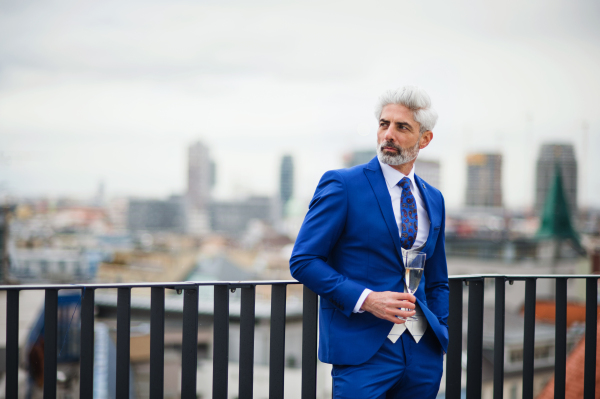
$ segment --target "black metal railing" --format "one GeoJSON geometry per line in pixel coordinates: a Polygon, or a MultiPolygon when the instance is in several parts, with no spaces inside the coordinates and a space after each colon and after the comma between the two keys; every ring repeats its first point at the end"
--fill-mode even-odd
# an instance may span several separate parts
{"type": "Polygon", "coordinates": [[[523,379],[522,398],[534,398],[534,359],[535,337],[536,285],[538,279],[556,279],[555,349],[554,370],[555,379],[554,390],[554,399],[565,399],[566,358],[567,350],[567,279],[586,279],[586,289],[584,399],[596,399],[596,347],[598,296],[598,275],[468,275],[450,277],[450,288],[449,345],[446,362],[446,398],[461,398],[463,303],[463,284],[468,284],[468,295],[466,393],[467,399],[481,398],[482,388],[483,317],[484,303],[484,280],[491,278],[495,280],[495,297],[493,377],[493,399],[503,398],[504,379],[505,311],[505,282],[525,281],[523,361],[522,373],[523,379]]]}
{"type": "MultiPolygon", "coordinates": [[[[19,290],[45,290],[44,331],[44,398],[57,398],[57,336],[58,291],[77,288],[82,290],[80,340],[80,398],[93,398],[94,330],[94,296],[97,289],[117,289],[116,398],[129,398],[131,288],[150,288],[150,398],[162,399],[164,390],[165,289],[172,289],[183,293],[183,317],[181,359],[181,398],[196,398],[197,353],[198,341],[198,289],[202,286],[214,286],[213,365],[213,398],[228,398],[230,291],[241,289],[239,369],[239,399],[253,398],[255,302],[257,285],[271,285],[269,398],[284,398],[286,300],[287,286],[300,283],[292,281],[205,282],[110,284],[0,286],[0,290],[7,291],[6,328],[6,399],[18,398],[19,290]]],[[[598,275],[466,275],[450,277],[450,291],[449,344],[446,362],[446,398],[461,398],[463,306],[463,285],[468,283],[466,394],[468,399],[481,398],[482,384],[484,290],[485,279],[495,279],[494,373],[493,398],[503,398],[504,372],[505,288],[506,282],[525,281],[523,356],[523,398],[533,398],[536,285],[538,279],[556,279],[555,379],[554,398],[564,398],[567,348],[567,279],[586,279],[586,293],[584,399],[595,399],[597,313],[598,297],[598,275]]],[[[317,398],[317,295],[304,286],[303,290],[301,392],[302,399],[317,398]]]]}

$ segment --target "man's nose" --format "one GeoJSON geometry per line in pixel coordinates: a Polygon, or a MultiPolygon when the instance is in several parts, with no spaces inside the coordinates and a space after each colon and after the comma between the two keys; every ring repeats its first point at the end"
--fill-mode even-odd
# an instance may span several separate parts
{"type": "Polygon", "coordinates": [[[384,139],[387,141],[393,141],[393,135],[391,130],[391,126],[386,129],[384,135],[384,139]]]}

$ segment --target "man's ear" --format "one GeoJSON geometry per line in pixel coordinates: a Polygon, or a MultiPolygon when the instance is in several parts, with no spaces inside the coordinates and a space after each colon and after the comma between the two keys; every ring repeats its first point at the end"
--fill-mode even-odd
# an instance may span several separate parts
{"type": "Polygon", "coordinates": [[[433,138],[433,132],[431,131],[427,131],[422,134],[420,139],[419,142],[419,148],[422,149],[428,146],[431,141],[433,138]]]}

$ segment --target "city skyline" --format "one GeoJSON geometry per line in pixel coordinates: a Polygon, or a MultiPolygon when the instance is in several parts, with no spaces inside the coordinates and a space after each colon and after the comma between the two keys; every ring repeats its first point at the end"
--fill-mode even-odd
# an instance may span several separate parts
{"type": "MultiPolygon", "coordinates": [[[[202,141],[196,140],[187,146],[186,169],[186,186],[180,191],[174,191],[164,194],[145,195],[138,193],[107,196],[109,199],[130,198],[134,200],[144,199],[153,200],[167,200],[172,197],[181,195],[189,197],[190,193],[189,184],[195,185],[190,179],[191,161],[191,154],[200,147],[206,157],[204,166],[210,174],[209,178],[211,188],[215,183],[213,174],[218,167],[217,163],[207,158],[212,149],[204,145],[202,141]]],[[[231,196],[219,196],[214,194],[212,188],[209,194],[202,194],[206,204],[212,201],[236,201],[256,197],[265,197],[280,198],[282,188],[282,161],[295,158],[288,152],[281,155],[278,159],[277,182],[272,192],[259,192],[248,189],[231,196]]],[[[439,179],[444,169],[439,160],[420,156],[414,166],[416,173],[420,174],[422,178],[428,177],[427,181],[444,192],[444,182],[439,179]]],[[[104,199],[106,187],[106,181],[102,179],[96,182],[95,192],[78,195],[24,195],[20,198],[45,198],[82,200],[97,204],[100,190],[104,199]]],[[[375,150],[359,149],[341,155],[338,168],[351,167],[360,164],[355,161],[364,162],[369,152],[375,157],[375,150]]],[[[465,153],[464,172],[465,180],[469,180],[472,167],[473,159],[483,156],[493,156],[501,158],[503,154],[477,153],[465,153]]],[[[548,147],[574,148],[572,144],[551,142],[541,144],[537,151],[538,157],[536,161],[535,173],[539,174],[539,158],[548,147]]],[[[463,190],[462,201],[456,205],[451,203],[450,208],[457,208],[480,205],[469,202],[468,193],[476,189],[470,187],[467,181],[463,190]]],[[[537,210],[539,200],[539,180],[534,188],[535,201],[524,206],[511,207],[517,209],[537,210]]],[[[295,189],[296,185],[293,181],[291,187],[285,188],[294,192],[291,198],[307,201],[311,198],[306,194],[298,196],[295,189]]],[[[495,183],[496,189],[502,192],[506,179],[501,178],[495,183]]],[[[510,208],[510,206],[496,204],[495,206],[510,208]]],[[[502,161],[498,170],[502,175],[502,161]]],[[[473,196],[470,201],[480,201],[473,196]]],[[[549,177],[552,173],[546,173],[549,177]]],[[[579,161],[575,157],[575,162],[579,161]]],[[[572,181],[569,186],[573,185],[572,181]]]]}
{"type": "Polygon", "coordinates": [[[280,156],[289,152],[295,159],[296,196],[310,198],[322,173],[343,166],[342,154],[375,146],[376,121],[372,112],[379,93],[406,84],[417,84],[427,89],[440,116],[431,145],[421,153],[422,159],[440,160],[445,203],[450,207],[462,206],[466,184],[464,156],[474,151],[503,153],[504,203],[508,208],[533,206],[535,195],[535,164],[541,143],[573,143],[579,164],[579,205],[600,206],[600,183],[593,173],[600,168],[600,118],[595,109],[600,100],[600,82],[596,70],[600,60],[600,29],[595,19],[599,6],[593,1],[544,3],[540,0],[473,7],[466,2],[404,5],[390,2],[364,8],[360,3],[287,5],[264,2],[250,5],[234,1],[224,4],[167,3],[130,1],[76,6],[53,1],[31,7],[15,3],[1,5],[0,34],[12,40],[0,42],[0,196],[92,196],[100,180],[105,181],[107,196],[165,197],[186,191],[186,147],[197,140],[205,142],[217,167],[215,198],[277,194],[280,156]],[[405,16],[402,26],[386,25],[381,21],[381,10],[405,16]]]}

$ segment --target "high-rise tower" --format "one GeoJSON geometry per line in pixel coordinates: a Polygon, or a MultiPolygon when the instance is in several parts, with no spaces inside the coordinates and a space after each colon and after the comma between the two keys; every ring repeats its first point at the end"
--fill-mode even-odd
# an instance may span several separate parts
{"type": "Polygon", "coordinates": [[[199,141],[190,146],[188,150],[188,189],[187,194],[188,200],[193,207],[199,210],[206,210],[210,201],[210,194],[212,175],[212,169],[209,154],[209,148],[199,141]]]}
{"type": "Polygon", "coordinates": [[[281,161],[280,174],[280,197],[282,208],[285,211],[285,205],[290,199],[293,195],[294,187],[294,168],[293,159],[291,155],[284,155],[281,161]]]}
{"type": "Polygon", "coordinates": [[[561,171],[562,183],[567,202],[571,215],[575,215],[577,208],[577,162],[575,156],[573,145],[569,144],[543,144],[541,147],[536,168],[536,179],[535,208],[538,213],[541,213],[549,190],[554,178],[556,167],[561,171]]]}
{"type": "Polygon", "coordinates": [[[200,235],[205,234],[210,231],[209,208],[211,197],[210,192],[214,179],[215,170],[214,165],[210,160],[208,147],[199,141],[188,147],[188,175],[186,216],[188,233],[200,235]]]}
{"type": "Polygon", "coordinates": [[[467,179],[466,206],[497,207],[502,207],[502,155],[498,154],[492,154],[476,153],[467,156],[467,179]]]}

